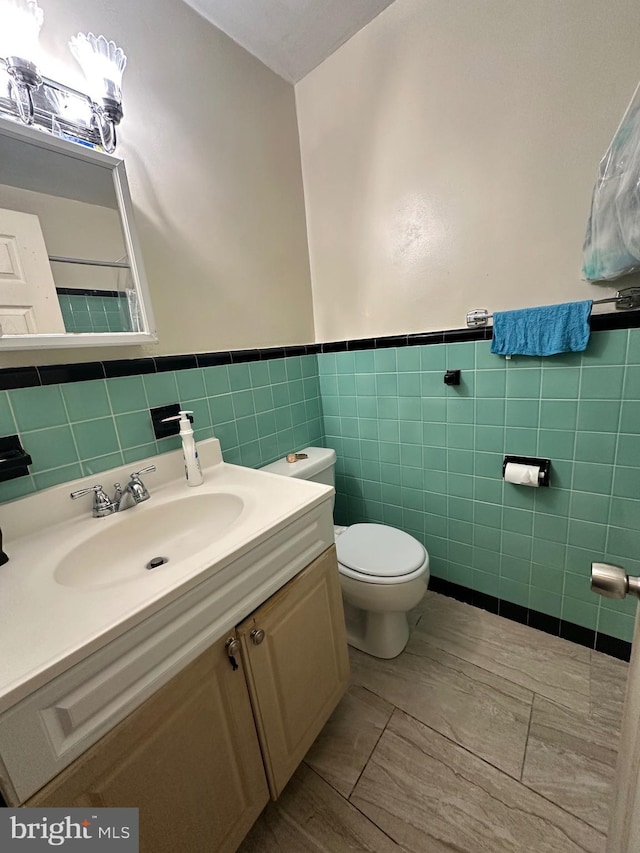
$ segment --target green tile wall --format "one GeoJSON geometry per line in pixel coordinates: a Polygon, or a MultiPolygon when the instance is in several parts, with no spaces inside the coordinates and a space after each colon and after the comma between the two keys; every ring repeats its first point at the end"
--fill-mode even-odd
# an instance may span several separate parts
{"type": "Polygon", "coordinates": [[[216,435],[221,441],[226,461],[257,467],[308,444],[325,443],[338,451],[336,520],[345,523],[367,520],[392,524],[414,534],[430,551],[432,574],[627,641],[632,638],[634,601],[615,602],[595,597],[588,588],[591,560],[608,560],[640,575],[640,329],[594,333],[587,352],[542,359],[514,358],[509,361],[490,354],[488,341],[317,355],[0,392],[0,435],[18,432],[34,461],[30,476],[0,484],[0,501],[179,447],[177,438],[154,441],[148,408],[177,401],[195,411],[196,438],[216,435]],[[553,484],[550,489],[531,489],[504,483],[500,475],[504,453],[551,457],[553,484]],[[462,384],[456,388],[443,384],[446,369],[462,369],[462,384]]]}
{"type": "Polygon", "coordinates": [[[0,483],[0,501],[6,501],[61,482],[98,473],[110,468],[180,447],[178,436],[155,441],[148,408],[179,401],[184,408],[193,410],[196,441],[214,436],[220,439],[226,462],[256,467],[274,460],[293,449],[322,442],[322,421],[316,356],[303,356],[250,363],[14,390],[0,392],[0,435],[17,433],[33,459],[29,476],[0,483]]]}
{"type": "Polygon", "coordinates": [[[596,597],[588,587],[591,560],[605,560],[623,565],[631,573],[640,575],[640,329],[594,333],[587,352],[543,359],[516,357],[509,360],[490,354],[490,342],[460,343],[318,355],[326,443],[338,452],[336,519],[341,522],[374,521],[393,524],[415,535],[429,549],[433,575],[625,640],[632,640],[634,600],[615,602],[596,597]],[[504,483],[500,475],[504,453],[551,457],[553,484],[550,489],[533,489],[504,483]],[[462,369],[462,385],[444,386],[443,374],[446,369],[462,369]]]}
{"type": "Polygon", "coordinates": [[[124,295],[120,298],[91,295],[59,294],[58,299],[66,331],[70,333],[117,332],[131,331],[131,325],[128,304],[124,295]]]}

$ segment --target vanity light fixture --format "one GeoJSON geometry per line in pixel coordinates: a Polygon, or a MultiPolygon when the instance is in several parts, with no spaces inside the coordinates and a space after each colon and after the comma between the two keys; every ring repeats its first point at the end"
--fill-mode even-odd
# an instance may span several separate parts
{"type": "Polygon", "coordinates": [[[87,82],[88,95],[41,75],[34,60],[37,54],[38,38],[44,15],[36,0],[0,0],[0,114],[89,146],[98,146],[112,154],[116,146],[116,126],[123,116],[121,87],[123,73],[127,60],[122,49],[101,35],[79,33],[68,42],[72,54],[81,66],[87,82]]]}
{"type": "Polygon", "coordinates": [[[123,72],[126,66],[127,58],[123,51],[112,41],[108,41],[103,35],[95,36],[92,32],[87,35],[80,33],[69,41],[69,46],[73,55],[81,66],[86,78],[92,105],[94,124],[100,135],[103,148],[108,151],[115,151],[116,139],[115,127],[123,117],[121,84],[123,72]]]}
{"type": "Polygon", "coordinates": [[[8,90],[20,119],[27,124],[32,124],[34,120],[33,92],[41,86],[42,80],[33,59],[37,51],[38,38],[44,17],[43,12],[35,0],[0,0],[0,57],[4,58],[5,67],[8,78],[8,90]]]}

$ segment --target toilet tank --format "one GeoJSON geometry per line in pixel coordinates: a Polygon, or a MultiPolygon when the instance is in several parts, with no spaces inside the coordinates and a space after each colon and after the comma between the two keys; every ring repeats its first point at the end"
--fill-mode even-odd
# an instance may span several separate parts
{"type": "Polygon", "coordinates": [[[306,454],[308,458],[298,460],[294,462],[289,462],[284,458],[263,467],[262,469],[271,473],[298,478],[329,485],[335,487],[335,468],[336,454],[333,448],[308,447],[298,453],[306,454]]]}

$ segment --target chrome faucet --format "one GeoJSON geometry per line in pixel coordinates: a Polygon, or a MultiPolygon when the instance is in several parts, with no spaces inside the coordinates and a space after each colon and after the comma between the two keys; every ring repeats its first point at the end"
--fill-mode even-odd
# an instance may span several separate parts
{"type": "Polygon", "coordinates": [[[98,519],[119,512],[150,499],[150,494],[140,479],[140,475],[155,471],[157,466],[151,465],[139,471],[130,474],[130,480],[124,490],[119,482],[114,485],[115,492],[112,500],[103,489],[102,485],[98,484],[91,487],[75,491],[70,494],[72,500],[93,493],[94,497],[92,515],[98,519]]]}

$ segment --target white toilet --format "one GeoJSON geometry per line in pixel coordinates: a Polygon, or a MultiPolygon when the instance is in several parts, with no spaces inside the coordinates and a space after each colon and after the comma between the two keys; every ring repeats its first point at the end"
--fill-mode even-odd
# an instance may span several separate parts
{"type": "MultiPolygon", "coordinates": [[[[429,557],[425,548],[412,536],[385,524],[359,523],[348,527],[334,527],[336,548],[345,609],[347,635],[349,644],[373,656],[387,659],[395,657],[403,651],[409,638],[408,612],[420,602],[426,591],[429,578],[429,557]]],[[[334,485],[336,453],[333,449],[310,447],[300,452],[308,457],[291,463],[283,459],[264,467],[268,472],[334,485]]]]}

